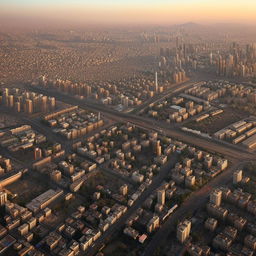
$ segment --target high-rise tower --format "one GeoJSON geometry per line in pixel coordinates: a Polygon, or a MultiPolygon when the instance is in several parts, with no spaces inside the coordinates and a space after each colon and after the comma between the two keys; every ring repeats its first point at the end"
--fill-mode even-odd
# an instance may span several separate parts
{"type": "Polygon", "coordinates": [[[158,89],[158,75],[156,71],[155,73],[155,90],[157,93],[158,89]]]}

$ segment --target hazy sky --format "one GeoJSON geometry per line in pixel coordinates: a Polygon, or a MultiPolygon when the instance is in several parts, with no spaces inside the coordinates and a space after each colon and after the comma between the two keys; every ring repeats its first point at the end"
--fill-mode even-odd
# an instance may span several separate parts
{"type": "Polygon", "coordinates": [[[195,22],[209,22],[207,23],[217,22],[256,23],[256,0],[0,0],[0,16],[7,18],[19,17],[46,19],[54,19],[62,21],[68,21],[90,23],[123,23],[140,24],[144,23],[151,24],[169,24],[192,21],[195,22]]]}

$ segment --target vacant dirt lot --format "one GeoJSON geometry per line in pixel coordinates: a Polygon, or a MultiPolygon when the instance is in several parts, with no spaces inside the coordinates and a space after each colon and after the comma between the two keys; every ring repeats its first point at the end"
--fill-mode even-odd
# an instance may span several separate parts
{"type": "Polygon", "coordinates": [[[223,113],[219,115],[212,117],[210,117],[198,123],[194,121],[191,122],[186,125],[186,127],[210,134],[210,135],[227,126],[246,117],[250,116],[249,115],[248,113],[231,108],[225,108],[223,113]]]}

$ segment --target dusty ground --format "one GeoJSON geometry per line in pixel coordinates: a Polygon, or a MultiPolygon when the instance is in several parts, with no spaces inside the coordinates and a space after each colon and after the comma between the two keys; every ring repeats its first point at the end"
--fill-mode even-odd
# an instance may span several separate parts
{"type": "Polygon", "coordinates": [[[190,122],[191,123],[186,124],[186,127],[210,134],[210,135],[233,123],[242,119],[248,116],[248,114],[242,111],[230,108],[225,108],[224,112],[221,114],[214,117],[210,117],[198,123],[194,121],[190,122]]]}
{"type": "Polygon", "coordinates": [[[0,129],[3,128],[13,126],[18,124],[19,122],[20,121],[16,118],[10,115],[2,113],[0,113],[0,129]]]}

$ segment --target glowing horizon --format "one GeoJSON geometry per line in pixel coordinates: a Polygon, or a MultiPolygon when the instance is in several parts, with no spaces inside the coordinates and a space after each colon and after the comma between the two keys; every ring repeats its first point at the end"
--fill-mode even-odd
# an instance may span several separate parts
{"type": "Polygon", "coordinates": [[[196,22],[205,22],[209,23],[216,22],[228,22],[251,23],[256,23],[256,0],[203,0],[136,0],[96,0],[92,1],[84,0],[33,0],[0,0],[0,16],[9,17],[22,17],[48,19],[71,22],[77,22],[81,23],[85,22],[94,23],[124,23],[139,24],[143,23],[150,24],[163,24],[185,22],[189,21],[196,22]]]}

